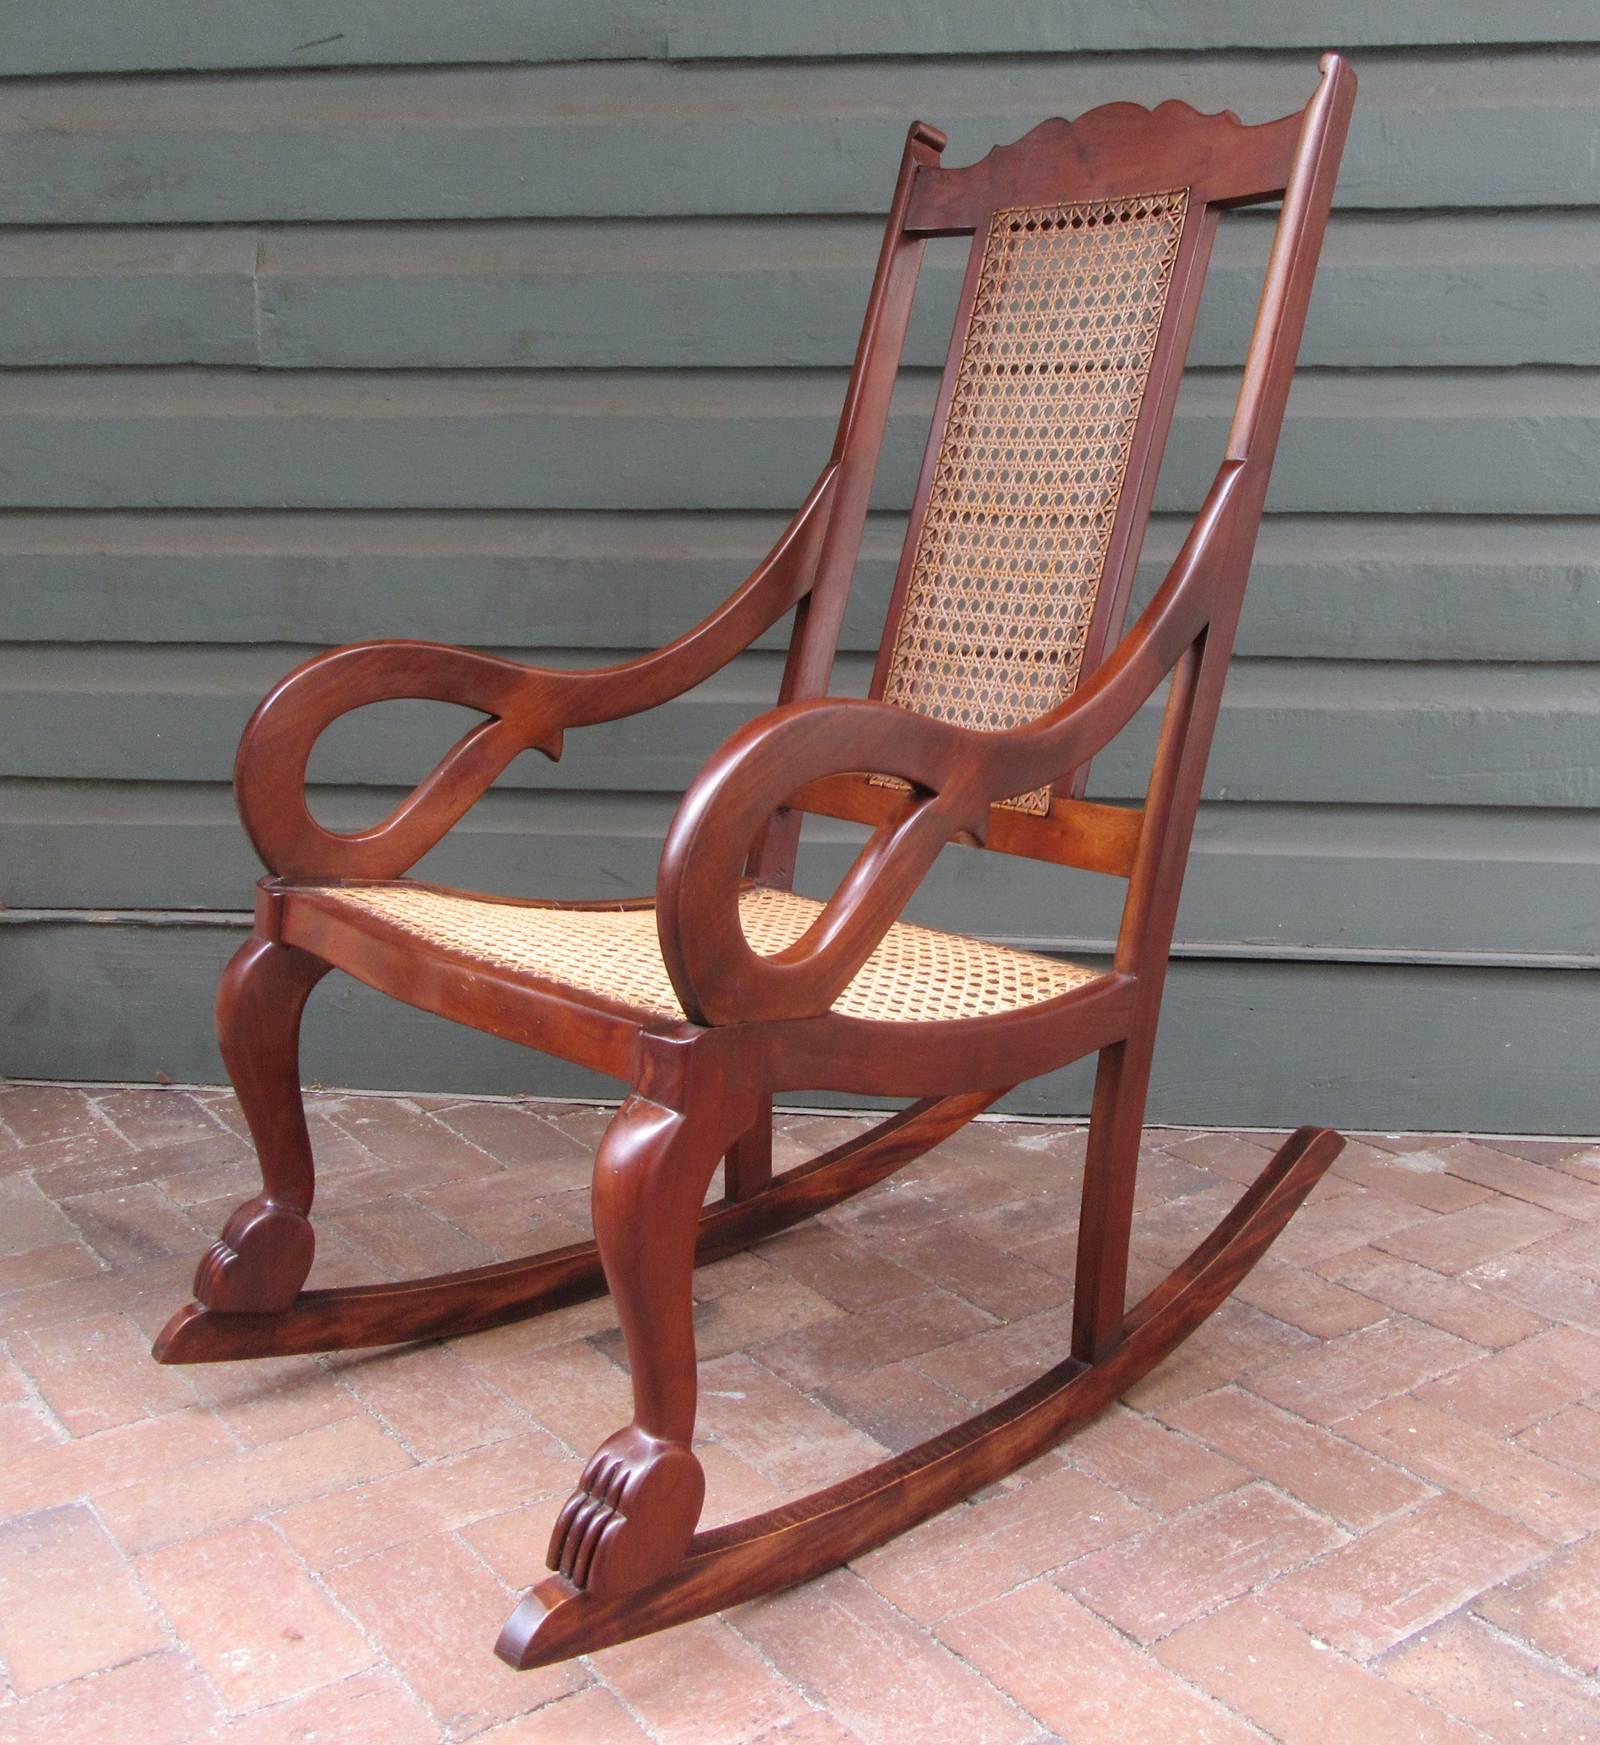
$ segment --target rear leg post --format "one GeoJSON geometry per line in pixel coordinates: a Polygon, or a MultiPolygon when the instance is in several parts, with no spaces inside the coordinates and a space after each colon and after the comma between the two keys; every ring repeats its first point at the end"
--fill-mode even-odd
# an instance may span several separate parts
{"type": "Polygon", "coordinates": [[[773,1169],[773,1111],[771,1097],[764,1097],[759,1100],[757,1118],[728,1150],[725,1161],[725,1198],[735,1202],[748,1200],[763,1192],[771,1185],[773,1169]]]}
{"type": "Polygon", "coordinates": [[[1133,1205],[1152,1050],[1149,1041],[1131,1038],[1101,1050],[1091,1112],[1076,1263],[1072,1353],[1080,1362],[1095,1363],[1105,1359],[1122,1339],[1133,1205]]]}
{"type": "Polygon", "coordinates": [[[234,956],[219,985],[216,1013],[222,1055],[250,1131],[262,1172],[263,1191],[237,1208],[198,1268],[193,1291],[198,1302],[213,1311],[270,1313],[289,1309],[304,1283],[313,1259],[314,1239],[308,1216],[314,1192],[314,1168],[299,1079],[299,1029],[307,996],[330,966],[310,954],[257,935],[234,956]]]}

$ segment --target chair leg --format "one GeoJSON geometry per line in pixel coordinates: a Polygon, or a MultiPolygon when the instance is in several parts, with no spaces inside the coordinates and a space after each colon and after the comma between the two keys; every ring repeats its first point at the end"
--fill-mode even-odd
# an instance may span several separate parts
{"type": "Polygon", "coordinates": [[[264,1191],[237,1208],[198,1268],[193,1291],[197,1302],[214,1311],[271,1313],[290,1308],[312,1266],[314,1239],[308,1217],[314,1190],[314,1169],[299,1080],[298,1037],[306,998],[330,966],[306,952],[258,937],[248,942],[231,961],[219,987],[216,1011],[222,1053],[257,1151],[264,1191]]]}
{"type": "Polygon", "coordinates": [[[766,1191],[772,1183],[773,1162],[772,1099],[764,1096],[760,1101],[757,1119],[731,1146],[725,1158],[725,1198],[732,1202],[746,1201],[766,1191]]]}
{"type": "MultiPolygon", "coordinates": [[[[453,1337],[501,1325],[605,1293],[606,1286],[596,1244],[572,1244],[536,1255],[431,1277],[301,1292],[289,1309],[259,1314],[224,1314],[192,1303],[176,1312],[156,1340],[154,1356],[163,1363],[193,1363],[371,1347],[418,1339],[453,1337]]],[[[697,1224],[696,1263],[700,1266],[728,1256],[864,1191],[942,1142],[1002,1094],[999,1090],[926,1099],[806,1163],[792,1166],[767,1189],[741,1201],[731,1197],[703,1209],[697,1224]]]]}
{"type": "Polygon", "coordinates": [[[1010,1474],[1101,1413],[1199,1326],[1252,1268],[1343,1146],[1333,1131],[1303,1128],[1294,1133],[1208,1236],[1125,1316],[1119,1340],[1107,1360],[1089,1365],[1070,1357],[1010,1396],[929,1440],[815,1493],[693,1537],[683,1557],[641,1589],[606,1595],[553,1574],[528,1594],[507,1622],[496,1646],[500,1657],[518,1669],[551,1664],[781,1590],[856,1558],[963,1497],[1010,1474]]]}
{"type": "Polygon", "coordinates": [[[1138,1159],[1154,1038],[1135,1037],[1101,1050],[1091,1111],[1076,1261],[1072,1355],[1084,1363],[1102,1362],[1121,1340],[1124,1327],[1129,1248],[1138,1159]]]}
{"type": "Polygon", "coordinates": [[[691,1281],[699,1207],[728,1136],[713,1130],[714,1114],[684,1115],[635,1092],[624,1102],[601,1140],[595,1163],[593,1206],[597,1244],[626,1343],[634,1395],[634,1421],[600,1444],[557,1520],[549,1547],[548,1565],[591,1594],[611,1595],[635,1590],[680,1561],[693,1534],[704,1497],[704,1473],[691,1447],[697,1400],[691,1281]]]}

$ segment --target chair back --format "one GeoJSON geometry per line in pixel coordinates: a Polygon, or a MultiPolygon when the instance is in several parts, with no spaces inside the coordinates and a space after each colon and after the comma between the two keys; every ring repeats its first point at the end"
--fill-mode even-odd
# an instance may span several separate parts
{"type": "MultiPolygon", "coordinates": [[[[911,130],[836,448],[838,483],[812,595],[797,624],[783,700],[824,695],[924,249],[930,237],[970,236],[967,266],[872,682],[872,697],[973,729],[1005,730],[1054,710],[1105,660],[1120,636],[1218,221],[1224,209],[1282,199],[1295,176],[1318,197],[1286,201],[1247,362],[1228,455],[1248,449],[1264,490],[1323,224],[1331,182],[1319,166],[1330,142],[1335,165],[1355,82],[1339,57],[1325,57],[1321,87],[1306,110],[1251,127],[1229,112],[1203,115],[1184,103],[1104,105],[1072,121],[1052,119],[967,167],[942,166],[943,135],[919,122],[911,130]],[[1295,295],[1286,303],[1284,274],[1292,268],[1295,295]]],[[[1085,766],[995,808],[1009,814],[989,846],[1051,859],[1082,859],[1081,832],[1067,826],[1088,778],[1085,766]]],[[[815,784],[794,800],[796,809],[879,822],[894,779],[864,774],[815,784]]]]}

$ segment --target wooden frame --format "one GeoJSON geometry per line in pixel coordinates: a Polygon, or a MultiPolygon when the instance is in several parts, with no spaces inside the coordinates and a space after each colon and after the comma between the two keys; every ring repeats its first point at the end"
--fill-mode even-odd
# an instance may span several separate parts
{"type": "Polygon", "coordinates": [[[964,169],[941,166],[942,135],[918,122],[910,131],[838,433],[829,463],[771,553],[727,602],[695,629],[656,653],[598,672],[538,670],[463,649],[403,641],[364,644],[313,658],[268,695],[245,732],[235,778],[243,822],[272,875],[261,883],[254,934],[225,973],[217,1005],[222,1047],[262,1163],[263,1191],[234,1212],[155,1351],[167,1363],[335,1349],[468,1332],[611,1289],[631,1359],[635,1414],[592,1457],[552,1532],[551,1570],[505,1625],[497,1651],[516,1667],[546,1664],[802,1580],[872,1546],[1023,1463],[1105,1406],[1194,1329],[1270,1243],[1343,1143],[1327,1130],[1300,1129],[1196,1252],[1130,1311],[1124,1301],[1137,1150],[1165,970],[1199,791],[1353,97],[1354,75],[1332,54],[1306,110],[1259,127],[1169,102],[1152,111],[1121,103],[1043,126],[964,169]],[[1058,708],[1008,732],[976,732],[878,701],[825,694],[924,245],[929,236],[981,233],[997,208],[1124,196],[1147,187],[1185,187],[1189,206],[1078,687],[1058,708]],[[1071,1351],[1055,1369],[999,1406],[855,1478],[751,1520],[697,1535],[704,1477],[691,1447],[696,1409],[691,1270],[864,1189],[953,1132],[1018,1082],[1099,1051],[1080,1228],[1071,1351]],[[311,1292],[313,1166],[300,1094],[296,1039],[306,997],[331,966],[412,1004],[616,1076],[629,1087],[595,1158],[595,1242],[441,1278],[311,1292]],[[654,904],[662,954],[684,1016],[653,1019],[625,1002],[488,963],[340,902],[344,886],[400,879],[524,749],[559,757],[565,730],[634,713],[679,695],[726,663],[793,607],[796,620],[778,706],[729,739],[690,787],[667,836],[654,904]],[[1123,877],[1129,887],[1112,967],[1069,992],[992,1016],[919,1023],[845,1016],[831,1009],[952,839],[1123,877]],[[1219,210],[1282,197],[1283,207],[1232,429],[1216,480],[1167,579],[1126,637],[1117,638],[1219,210]],[[485,715],[385,821],[358,833],[328,831],[306,809],[306,762],[321,731],[348,710],[392,697],[464,703],[485,715]],[[874,826],[851,871],[798,943],[770,957],[751,950],[737,916],[748,882],[786,888],[806,811],[874,826]],[[916,1099],[866,1136],[773,1177],[769,1118],[773,1093],[817,1087],[916,1099]],[[1163,724],[1142,809],[1086,803],[1082,772],[1170,676],[1163,724]],[[1056,783],[1045,816],[1004,809],[1000,801],[1056,783]],[[715,1163],[727,1155],[726,1199],[702,1207],[715,1163]]]}

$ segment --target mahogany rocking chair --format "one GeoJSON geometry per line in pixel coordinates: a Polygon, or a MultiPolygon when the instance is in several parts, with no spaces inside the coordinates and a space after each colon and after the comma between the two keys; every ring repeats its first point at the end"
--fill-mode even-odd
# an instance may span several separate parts
{"type": "Polygon", "coordinates": [[[1130,1310],[1125,1291],[1137,1152],[1161,992],[1197,801],[1351,107],[1355,77],[1331,54],[1306,110],[1257,127],[1172,102],[1049,121],[965,168],[943,168],[937,130],[911,126],[833,454],[792,523],[748,580],[702,624],[659,651],[601,671],[537,670],[481,653],[415,641],[370,642],[312,658],[268,695],[244,733],[235,778],[242,819],[265,864],[254,933],[226,971],[217,1002],[222,1049],[259,1154],[264,1190],[233,1214],[155,1350],[165,1363],[310,1352],[467,1333],[611,1290],[631,1361],[634,1419],[599,1446],[555,1524],[546,1576],[507,1621],[497,1652],[531,1667],[639,1635],[808,1578],[881,1542],[1028,1461],[1102,1409],[1185,1338],[1233,1290],[1343,1145],[1329,1130],[1299,1129],[1204,1243],[1130,1310]],[[1099,1051],[1077,1254],[1071,1353],[1013,1398],[854,1478],[765,1514],[701,1534],[691,1271],[869,1187],[944,1139],[1019,1082],[1099,1051]],[[297,1034],[307,994],[332,966],[410,1004],[615,1076],[629,1088],[598,1149],[592,1185],[596,1242],[458,1274],[354,1289],[311,1290],[313,1164],[300,1095],[297,1034]],[[449,890],[403,877],[524,749],[558,757],[566,729],[631,715],[678,696],[720,668],[793,607],[796,619],[778,705],[729,739],[691,786],[667,835],[655,896],[624,904],[524,902],[449,890]],[[1118,637],[1220,209],[1283,198],[1227,452],[1165,583],[1125,637],[1118,637]],[[972,236],[969,263],[869,700],[830,699],[826,689],[925,243],[932,236],[972,236]],[[1113,965],[1103,971],[905,924],[896,917],[951,840],[1111,874],[1128,885],[1113,965]],[[306,809],[306,762],[321,731],[352,708],[397,697],[464,703],[485,715],[388,818],[360,833],[324,829],[306,809]],[[771,1097],[801,1088],[918,1099],[866,1135],[778,1176],[771,1171],[771,1097]],[[1086,766],[1171,676],[1145,803],[1116,808],[1082,798],[1086,766]],[[800,817],[808,812],[874,827],[848,874],[825,905],[791,892],[800,817]],[[702,1206],[716,1164],[726,1155],[725,1198],[702,1206]]]}

